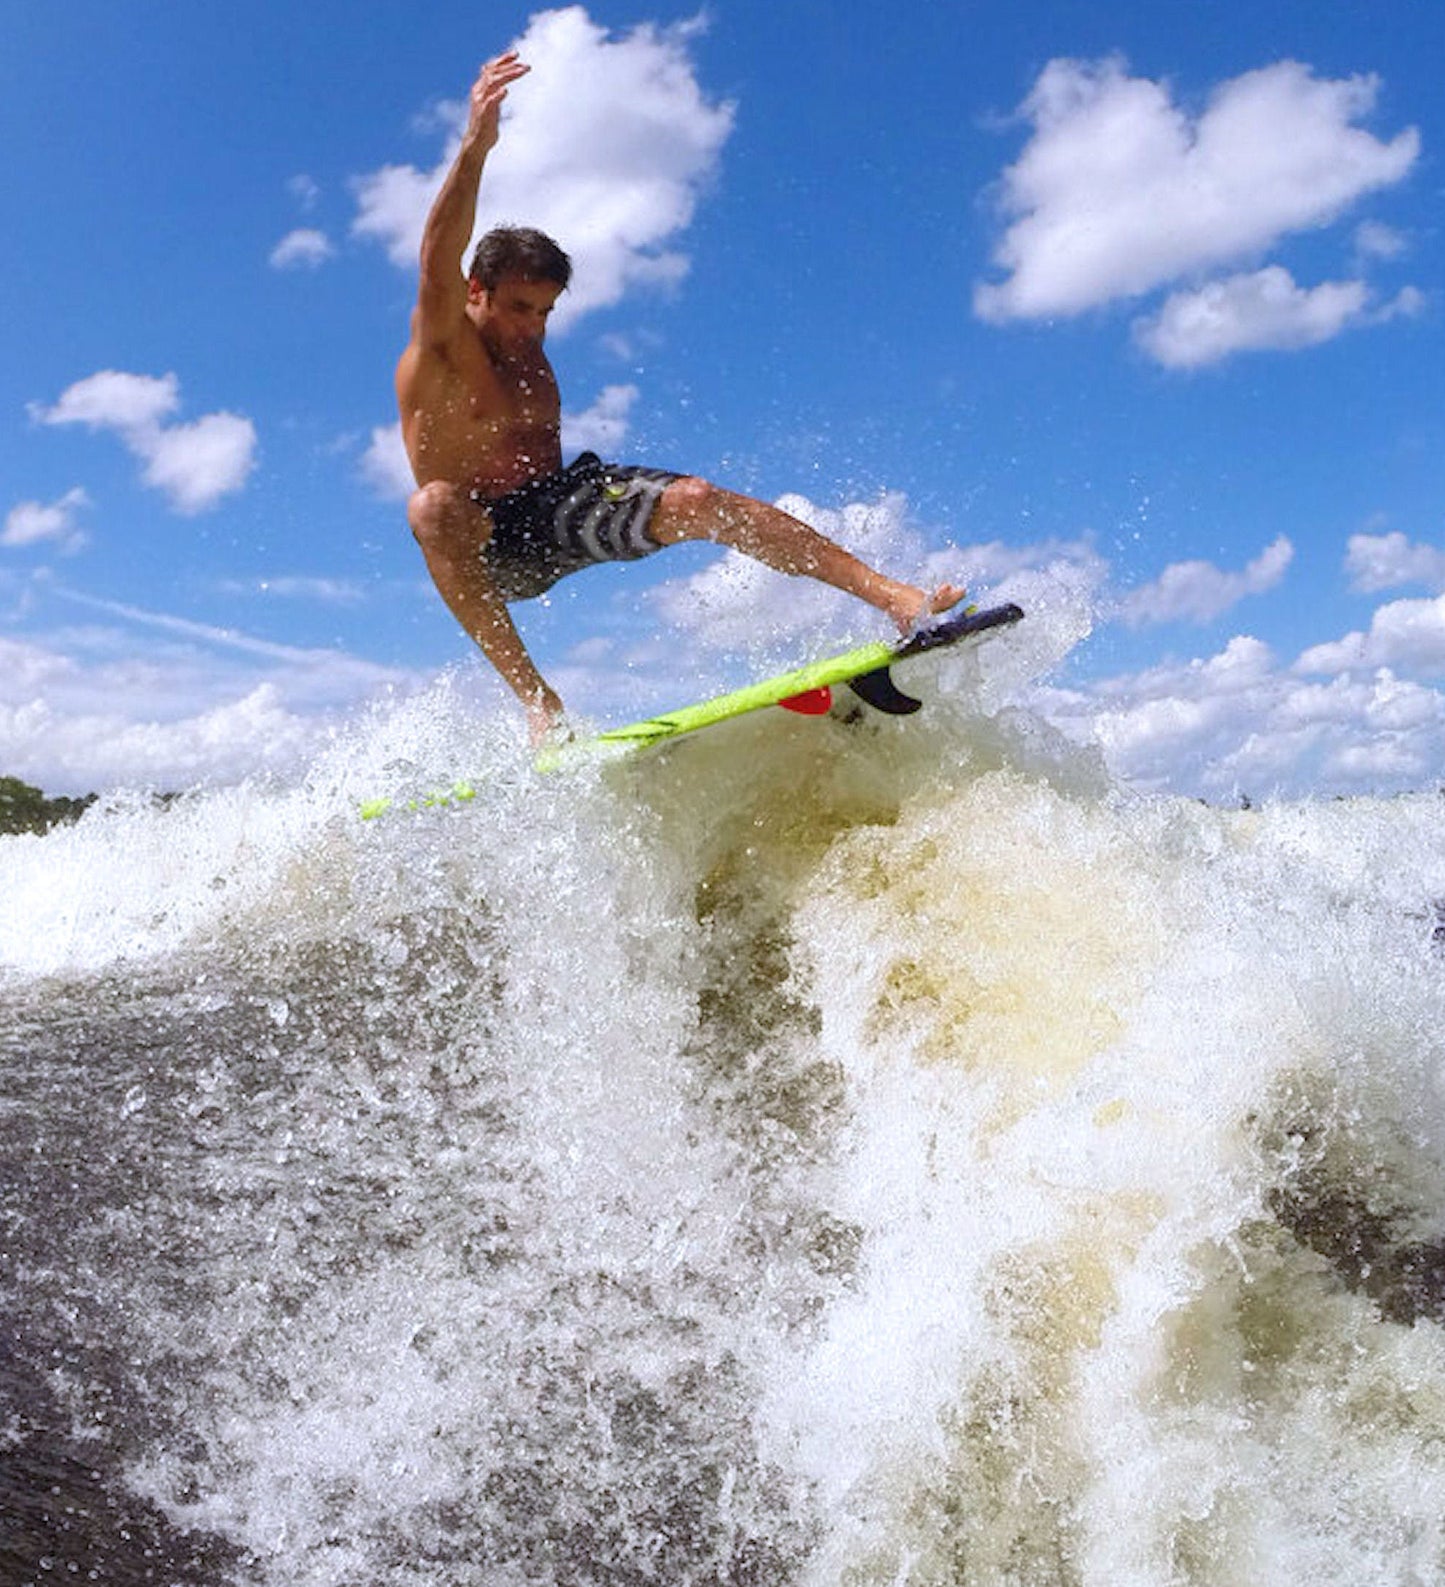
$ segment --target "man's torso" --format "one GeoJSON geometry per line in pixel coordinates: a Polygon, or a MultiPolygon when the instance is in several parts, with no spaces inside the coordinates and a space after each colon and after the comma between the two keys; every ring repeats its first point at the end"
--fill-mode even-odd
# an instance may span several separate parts
{"type": "Polygon", "coordinates": [[[556,472],[561,468],[560,401],[554,373],[540,345],[528,356],[503,362],[494,359],[469,321],[444,346],[428,347],[414,340],[403,353],[396,376],[404,442],[419,484],[440,480],[468,486],[489,500],[556,472]]]}

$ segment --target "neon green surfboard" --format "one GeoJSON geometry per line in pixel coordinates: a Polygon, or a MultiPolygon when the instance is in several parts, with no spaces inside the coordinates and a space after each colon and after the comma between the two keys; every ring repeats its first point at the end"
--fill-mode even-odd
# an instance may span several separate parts
{"type": "MultiPolygon", "coordinates": [[[[780,705],[806,715],[825,714],[831,706],[831,687],[844,683],[870,707],[894,716],[918,711],[922,702],[898,689],[889,672],[891,665],[924,652],[965,642],[1020,621],[1025,613],[1012,603],[982,610],[971,608],[954,614],[902,641],[871,643],[666,714],[544,748],[536,758],[537,770],[546,773],[601,758],[610,758],[707,728],[768,706],[780,705]]],[[[477,796],[475,787],[462,783],[407,805],[419,809],[469,802],[477,796]]],[[[369,818],[390,809],[393,801],[381,798],[362,806],[362,816],[369,818]]]]}
{"type": "Polygon", "coordinates": [[[1011,604],[984,610],[971,609],[955,614],[907,639],[890,643],[874,642],[693,705],[580,740],[544,749],[537,759],[538,770],[549,771],[589,758],[639,748],[694,732],[771,705],[783,705],[803,714],[824,714],[829,708],[831,686],[845,683],[870,706],[889,714],[910,714],[922,704],[898,689],[887,671],[892,664],[928,650],[953,645],[1021,620],[1022,609],[1011,604]]]}

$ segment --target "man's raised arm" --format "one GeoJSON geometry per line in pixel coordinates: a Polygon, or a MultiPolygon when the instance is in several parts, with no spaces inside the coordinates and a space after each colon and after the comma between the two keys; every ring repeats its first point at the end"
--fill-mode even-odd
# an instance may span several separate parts
{"type": "Polygon", "coordinates": [[[471,90],[468,121],[459,151],[433,203],[424,230],[421,247],[418,305],[421,323],[418,329],[422,340],[444,339],[465,308],[466,292],[460,264],[475,223],[478,191],[485,158],[499,138],[500,108],[510,84],[531,70],[510,50],[484,64],[471,90]]]}

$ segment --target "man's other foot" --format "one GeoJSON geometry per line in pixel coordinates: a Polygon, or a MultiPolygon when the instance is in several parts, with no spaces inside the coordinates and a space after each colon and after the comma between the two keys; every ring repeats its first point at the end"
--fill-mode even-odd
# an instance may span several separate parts
{"type": "Polygon", "coordinates": [[[967,591],[961,586],[945,583],[935,587],[931,592],[916,587],[902,586],[900,595],[896,602],[890,602],[888,610],[903,637],[910,637],[927,623],[928,619],[948,611],[964,600],[967,591]]]}

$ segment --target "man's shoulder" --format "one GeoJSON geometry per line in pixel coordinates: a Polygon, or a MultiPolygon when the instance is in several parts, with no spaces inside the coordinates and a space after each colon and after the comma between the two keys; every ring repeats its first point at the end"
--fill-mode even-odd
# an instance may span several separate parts
{"type": "Polygon", "coordinates": [[[397,380],[433,382],[451,380],[463,380],[473,386],[485,380],[490,367],[465,316],[455,325],[438,325],[413,312],[410,340],[399,357],[397,380]]]}

